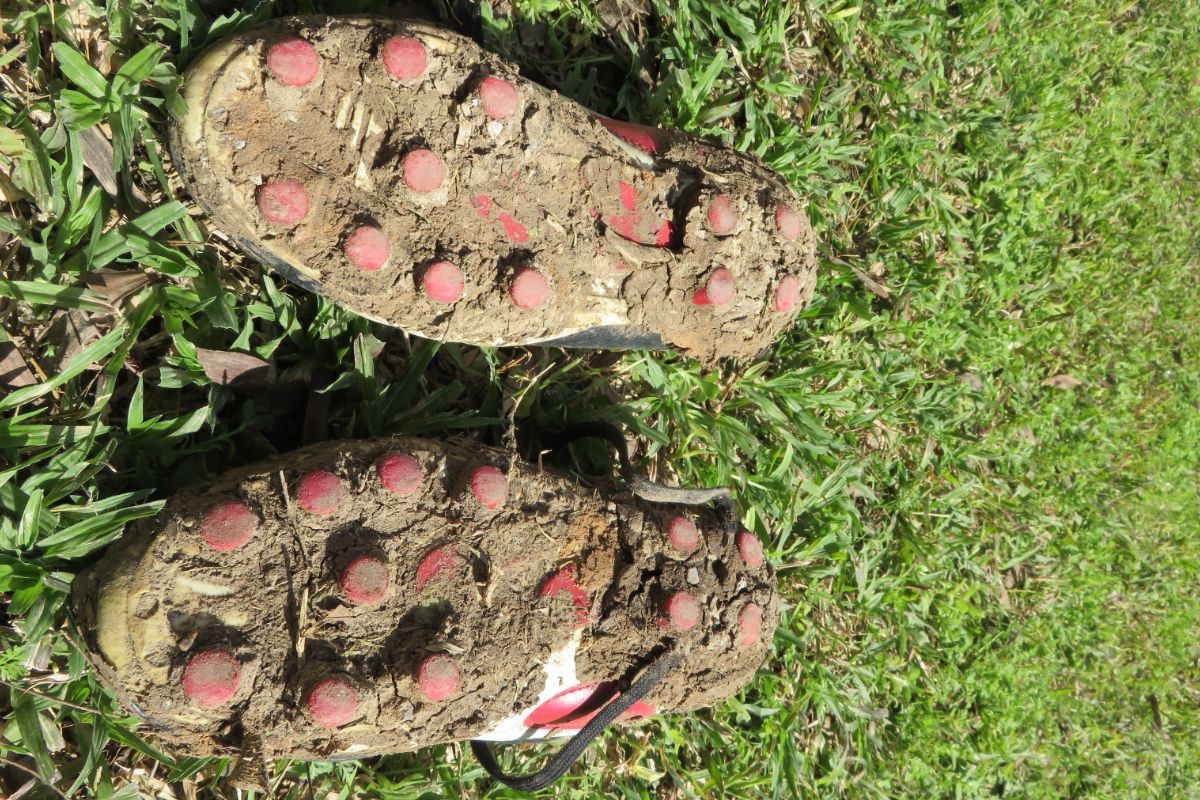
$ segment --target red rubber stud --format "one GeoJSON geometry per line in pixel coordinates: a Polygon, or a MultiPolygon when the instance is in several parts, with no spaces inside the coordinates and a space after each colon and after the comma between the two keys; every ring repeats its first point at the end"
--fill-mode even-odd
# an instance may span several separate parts
{"type": "Polygon", "coordinates": [[[672,546],[677,550],[685,554],[689,554],[695,551],[699,545],[699,533],[697,527],[691,519],[683,516],[676,516],[669,522],[668,533],[668,538],[672,546]]]}
{"type": "Polygon", "coordinates": [[[257,196],[257,205],[262,218],[272,224],[291,226],[298,224],[307,214],[309,209],[309,201],[305,189],[299,182],[289,179],[281,179],[266,182],[259,190],[257,196]]]}
{"type": "Polygon", "coordinates": [[[736,535],[736,545],[741,559],[745,565],[753,569],[759,569],[764,564],[764,553],[760,542],[757,537],[748,531],[742,530],[736,535]]]}
{"type": "Polygon", "coordinates": [[[422,477],[422,469],[419,461],[411,455],[404,453],[388,453],[377,462],[377,472],[381,482],[389,491],[402,495],[413,494],[419,490],[422,477]]]}
{"type": "Polygon", "coordinates": [[[735,292],[735,282],[731,273],[726,268],[719,268],[712,273],[704,286],[696,290],[693,296],[693,304],[698,305],[724,305],[732,300],[735,292]]]}
{"type": "Polygon", "coordinates": [[[720,236],[727,235],[734,231],[738,222],[738,215],[728,195],[721,194],[716,196],[710,201],[707,212],[707,220],[708,226],[712,232],[720,236]]]}
{"type": "Polygon", "coordinates": [[[739,631],[740,637],[738,641],[739,646],[745,647],[752,646],[758,642],[762,623],[762,610],[756,603],[750,602],[745,605],[739,614],[739,631]]]}
{"type": "Polygon", "coordinates": [[[331,472],[319,470],[302,475],[297,485],[297,499],[302,508],[311,513],[319,515],[328,515],[335,512],[344,493],[340,480],[331,472]]]}
{"type": "Polygon", "coordinates": [[[416,680],[421,691],[430,702],[440,702],[447,699],[457,691],[461,677],[460,671],[452,658],[444,654],[436,654],[426,657],[417,668],[416,680]]]}
{"type": "Polygon", "coordinates": [[[436,261],[428,266],[422,278],[422,287],[427,297],[433,301],[449,303],[453,302],[461,296],[464,284],[464,278],[457,266],[447,261],[436,261]]]}
{"type": "Polygon", "coordinates": [[[313,45],[302,39],[294,38],[271,45],[267,55],[267,67],[276,81],[286,86],[303,86],[311,82],[316,76],[319,65],[319,57],[313,45]]]}
{"type": "Polygon", "coordinates": [[[214,649],[200,652],[192,656],[185,667],[182,676],[182,683],[184,695],[202,707],[213,707],[222,705],[230,700],[236,693],[239,685],[240,667],[235,657],[227,651],[214,649]]]}
{"type": "Polygon", "coordinates": [[[342,572],[340,582],[342,593],[346,598],[356,603],[369,604],[377,603],[387,595],[389,587],[388,563],[378,558],[369,556],[358,556],[342,572]]]}
{"type": "Polygon", "coordinates": [[[384,45],[382,55],[384,66],[392,76],[400,80],[410,80],[421,76],[425,71],[427,63],[427,57],[425,48],[419,40],[413,37],[403,36],[392,36],[384,45]]]}
{"type": "Polygon", "coordinates": [[[681,630],[689,630],[695,626],[700,618],[700,607],[696,600],[689,592],[679,591],[668,597],[663,606],[663,610],[672,624],[681,630]]]}
{"type": "Polygon", "coordinates": [[[797,239],[800,234],[801,228],[801,223],[798,215],[794,210],[787,206],[779,206],[776,211],[775,218],[775,224],[780,235],[785,239],[791,241],[797,239]]]}
{"type": "Polygon", "coordinates": [[[419,193],[430,193],[441,187],[445,177],[445,164],[441,157],[429,149],[418,149],[410,152],[405,156],[402,165],[404,182],[409,189],[419,193]]]}
{"type": "Polygon", "coordinates": [[[257,518],[244,503],[233,500],[224,500],[210,507],[201,518],[199,528],[201,537],[208,546],[219,551],[228,551],[241,546],[250,538],[257,526],[257,518]]]}
{"type": "Polygon", "coordinates": [[[360,270],[369,271],[378,270],[387,260],[390,254],[390,246],[386,235],[376,227],[364,225],[357,228],[346,240],[343,246],[343,252],[352,265],[360,270]]]}
{"type": "Polygon", "coordinates": [[[508,482],[503,472],[494,466],[482,466],[477,468],[472,472],[470,480],[470,487],[472,495],[488,509],[493,510],[502,505],[506,501],[508,490],[508,482]]]}
{"type": "Polygon", "coordinates": [[[800,288],[799,279],[795,276],[789,275],[782,278],[777,285],[774,301],[774,308],[776,312],[785,313],[792,311],[797,307],[800,288]]]}
{"type": "Polygon", "coordinates": [[[518,103],[518,94],[516,88],[506,80],[489,76],[480,83],[478,93],[481,104],[486,114],[494,120],[504,120],[511,116],[516,110],[518,103]]]}
{"type": "Polygon", "coordinates": [[[307,710],[320,727],[330,729],[340,727],[353,719],[357,711],[357,692],[347,680],[335,677],[322,679],[311,690],[307,699],[307,710]]]}
{"type": "Polygon", "coordinates": [[[516,274],[509,288],[509,293],[514,305],[523,309],[531,309],[542,305],[547,299],[549,292],[549,285],[544,275],[538,270],[531,268],[521,268],[516,274]]]}

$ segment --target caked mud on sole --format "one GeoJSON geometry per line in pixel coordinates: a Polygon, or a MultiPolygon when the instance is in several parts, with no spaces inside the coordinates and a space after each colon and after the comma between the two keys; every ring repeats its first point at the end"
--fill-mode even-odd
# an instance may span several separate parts
{"type": "Polygon", "coordinates": [[[461,36],[430,23],[369,18],[298,17],[274,21],[226,39],[203,53],[184,74],[187,115],[172,127],[172,151],[192,194],[239,245],[292,281],[358,313],[427,337],[484,345],[559,343],[583,346],[671,346],[703,360],[751,357],[770,343],[811,299],[815,278],[815,241],[801,204],[777,175],[753,157],[693,136],[604,118],[520,76],[515,68],[461,36]]]}
{"type": "Polygon", "coordinates": [[[779,616],[773,573],[756,539],[712,508],[647,501],[616,485],[594,490],[474,444],[411,439],[324,443],[234,472],[174,495],[155,519],[140,521],[74,584],[76,616],[100,678],[168,744],[188,754],[234,753],[249,747],[267,757],[334,758],[413,750],[441,742],[471,739],[506,741],[560,734],[578,729],[668,645],[682,655],[677,667],[621,719],[706,707],[736,693],[762,663],[779,616]]]}

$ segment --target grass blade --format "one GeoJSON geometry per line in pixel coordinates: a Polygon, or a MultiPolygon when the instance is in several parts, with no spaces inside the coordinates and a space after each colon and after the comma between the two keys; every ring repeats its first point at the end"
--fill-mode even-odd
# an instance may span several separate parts
{"type": "Polygon", "coordinates": [[[65,77],[94,99],[101,100],[105,97],[109,82],[87,61],[85,57],[66,42],[59,41],[52,44],[52,50],[59,63],[60,70],[65,77]]]}
{"type": "Polygon", "coordinates": [[[0,278],[0,297],[6,297],[35,305],[44,305],[111,314],[114,310],[113,306],[89,289],[81,287],[70,287],[38,281],[14,281],[0,278]]]}
{"type": "Polygon", "coordinates": [[[0,411],[10,410],[37,399],[53,391],[79,375],[90,366],[112,354],[123,341],[126,331],[124,324],[118,324],[109,332],[77,353],[62,369],[46,382],[16,390],[0,400],[0,411]]]}
{"type": "Polygon", "coordinates": [[[26,752],[33,758],[39,778],[48,785],[52,785],[58,775],[53,760],[44,740],[35,697],[15,687],[11,687],[11,702],[14,717],[21,735],[22,744],[26,752]]]}

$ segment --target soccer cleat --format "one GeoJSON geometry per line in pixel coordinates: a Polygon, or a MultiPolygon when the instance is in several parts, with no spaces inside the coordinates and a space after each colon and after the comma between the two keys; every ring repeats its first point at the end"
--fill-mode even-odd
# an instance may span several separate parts
{"type": "Polygon", "coordinates": [[[519,76],[517,69],[462,36],[430,23],[372,18],[295,17],[272,22],[230,37],[205,51],[185,73],[186,115],[172,125],[172,152],[194,198],[242,248],[289,279],[363,316],[431,338],[481,345],[548,344],[588,347],[672,347],[703,360],[752,357],[770,343],[811,299],[815,280],[815,240],[799,199],[756,158],[687,134],[607,119],[519,76]]]}
{"type": "Polygon", "coordinates": [[[218,478],[174,495],[155,519],[140,521],[74,583],[74,607],[90,657],[101,679],[169,745],[191,755],[260,752],[263,757],[329,759],[407,751],[450,741],[511,742],[584,733],[577,750],[605,724],[709,706],[736,693],[754,674],[770,644],[779,616],[773,573],[755,536],[737,527],[727,492],[666,489],[635,478],[593,489],[475,444],[399,438],[319,444],[218,478]]]}

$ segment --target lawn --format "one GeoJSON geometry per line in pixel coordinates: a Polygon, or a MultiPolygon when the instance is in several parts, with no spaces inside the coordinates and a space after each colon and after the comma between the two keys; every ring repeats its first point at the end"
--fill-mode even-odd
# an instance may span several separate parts
{"type": "MultiPolygon", "coordinates": [[[[1200,798],[1200,209],[1200,3],[1195,0],[739,0],[512,1],[484,8],[482,36],[552,86],[605,113],[715,136],[767,160],[806,198],[823,254],[816,302],[758,362],[709,370],[673,355],[437,346],[363,320],[288,286],[230,248],[181,192],[162,138],[180,71],[205,43],[267,15],[383,9],[383,1],[263,2],[255,15],[182,0],[6,0],[0,12],[0,611],[0,795],[236,797],[228,763],[163,751],[85,670],[64,604],[74,572],[178,486],[311,440],[407,433],[466,435],[499,444],[509,417],[537,426],[597,418],[621,421],[638,435],[641,470],[688,485],[730,484],[777,567],[787,607],[769,659],[739,699],[701,713],[663,718],[606,735],[548,797],[1200,798]],[[249,388],[221,385],[230,352],[269,363],[269,375],[249,388]]],[[[349,763],[277,762],[271,776],[279,797],[503,797],[463,746],[349,763]]]]}

